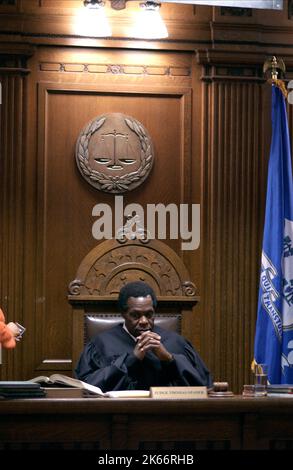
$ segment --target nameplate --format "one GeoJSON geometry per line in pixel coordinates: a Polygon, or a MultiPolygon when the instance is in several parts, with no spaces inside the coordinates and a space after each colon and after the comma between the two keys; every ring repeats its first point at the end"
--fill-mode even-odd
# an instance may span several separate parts
{"type": "Polygon", "coordinates": [[[185,387],[151,387],[150,392],[151,398],[158,399],[200,399],[207,398],[207,387],[203,386],[191,387],[185,387]]]}

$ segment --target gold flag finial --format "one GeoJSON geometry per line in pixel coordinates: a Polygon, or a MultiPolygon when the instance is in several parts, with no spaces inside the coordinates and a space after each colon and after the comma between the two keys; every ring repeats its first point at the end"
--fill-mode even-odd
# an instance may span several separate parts
{"type": "Polygon", "coordinates": [[[278,79],[278,72],[277,67],[278,63],[276,58],[274,55],[272,58],[271,64],[272,66],[271,71],[271,75],[272,75],[271,77],[274,81],[274,79],[278,79]]]}
{"type": "Polygon", "coordinates": [[[287,99],[288,93],[284,82],[282,79],[285,75],[286,68],[283,59],[273,56],[265,61],[263,67],[263,72],[269,83],[273,84],[279,88],[282,92],[285,98],[287,99]]]}
{"type": "Polygon", "coordinates": [[[274,80],[276,79],[280,79],[284,77],[286,70],[285,64],[283,60],[283,59],[282,59],[275,56],[268,58],[264,63],[263,68],[263,72],[266,78],[274,80]]]}

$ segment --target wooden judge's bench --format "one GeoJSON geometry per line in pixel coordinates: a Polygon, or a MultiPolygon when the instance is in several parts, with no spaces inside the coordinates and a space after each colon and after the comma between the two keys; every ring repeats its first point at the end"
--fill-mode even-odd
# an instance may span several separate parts
{"type": "MultiPolygon", "coordinates": [[[[70,398],[15,399],[0,399],[0,450],[60,450],[118,450],[131,449],[166,451],[173,450],[285,449],[293,448],[293,398],[244,398],[240,396],[186,400],[88,398],[70,398]]],[[[91,337],[121,321],[116,302],[121,286],[133,280],[143,280],[153,287],[158,299],[155,321],[168,329],[177,331],[186,336],[193,330],[194,315],[193,308],[199,300],[196,289],[181,258],[165,244],[157,240],[107,240],[90,251],[80,263],[74,280],[70,283],[68,299],[72,306],[72,365],[73,369],[85,344],[91,337]]]]}
{"type": "Polygon", "coordinates": [[[85,399],[34,399],[0,400],[0,450],[35,449],[110,450],[116,449],[170,450],[267,449],[293,449],[293,400],[289,398],[245,398],[236,396],[231,398],[212,398],[192,400],[123,399],[85,399]]]}

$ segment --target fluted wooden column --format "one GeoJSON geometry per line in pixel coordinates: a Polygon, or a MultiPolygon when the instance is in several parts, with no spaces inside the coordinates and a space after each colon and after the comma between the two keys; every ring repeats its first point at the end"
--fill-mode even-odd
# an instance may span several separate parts
{"type": "Polygon", "coordinates": [[[266,174],[269,147],[270,129],[270,104],[265,83],[257,77],[257,69],[243,67],[237,70],[232,66],[226,68],[214,66],[206,69],[206,73],[203,77],[203,138],[202,169],[203,173],[202,198],[203,231],[202,240],[202,286],[201,295],[203,306],[201,325],[203,339],[201,348],[216,380],[228,381],[234,393],[241,391],[243,383],[250,383],[251,378],[250,365],[253,355],[253,349],[257,304],[261,244],[263,227],[266,174]]]}
{"type": "MultiPolygon", "coordinates": [[[[24,57],[16,53],[16,55],[6,55],[6,64],[2,62],[0,69],[0,77],[2,93],[2,103],[0,107],[0,222],[0,268],[1,274],[0,287],[0,305],[6,316],[7,321],[17,321],[22,324],[23,286],[23,243],[24,213],[23,174],[25,157],[24,150],[24,101],[25,77],[28,72],[23,66],[24,57]]],[[[21,345],[14,350],[3,351],[2,364],[0,368],[0,376],[1,380],[10,379],[16,376],[21,376],[22,362],[22,347],[21,345]]]]}

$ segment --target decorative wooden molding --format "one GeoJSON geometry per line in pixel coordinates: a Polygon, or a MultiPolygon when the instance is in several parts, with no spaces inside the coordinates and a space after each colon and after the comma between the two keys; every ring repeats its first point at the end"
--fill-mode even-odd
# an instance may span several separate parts
{"type": "Polygon", "coordinates": [[[75,74],[80,73],[90,73],[116,75],[140,75],[144,76],[146,75],[153,76],[151,75],[159,76],[157,75],[166,76],[191,76],[191,69],[187,67],[163,66],[147,65],[149,66],[141,65],[112,64],[94,63],[68,63],[46,62],[42,62],[39,66],[41,72],[74,72],[75,74]]]}
{"type": "Polygon", "coordinates": [[[221,15],[224,16],[243,17],[251,17],[252,15],[252,10],[251,8],[233,7],[228,7],[222,6],[221,9],[221,15]]]}
{"type": "Polygon", "coordinates": [[[203,73],[201,77],[202,80],[207,82],[222,81],[235,81],[262,83],[266,81],[263,75],[263,63],[265,59],[265,56],[257,54],[250,54],[250,55],[231,52],[206,50],[197,52],[197,60],[199,64],[203,65],[203,73]]]}
{"type": "Polygon", "coordinates": [[[253,69],[254,68],[240,67],[207,67],[204,74],[202,75],[201,79],[206,82],[223,81],[233,81],[252,82],[256,82],[263,83],[266,81],[262,74],[261,67],[253,69]]]}
{"type": "MultiPolygon", "coordinates": [[[[240,80],[264,83],[266,80],[263,74],[263,65],[268,56],[267,54],[252,52],[231,51],[206,49],[207,50],[198,50],[196,57],[197,63],[203,66],[202,80],[210,81],[223,79],[239,81],[240,80]]],[[[293,56],[286,54],[282,54],[282,58],[286,65],[286,77],[290,79],[293,72],[293,56]]]]}
{"type": "Polygon", "coordinates": [[[19,75],[27,74],[31,71],[27,67],[27,60],[33,55],[34,51],[33,47],[23,45],[4,42],[0,44],[0,52],[1,58],[0,69],[0,73],[5,74],[15,74],[19,75]]]}
{"type": "Polygon", "coordinates": [[[221,49],[199,49],[196,55],[197,63],[199,64],[213,66],[225,66],[229,67],[240,66],[247,66],[253,68],[263,63],[266,57],[266,55],[262,53],[258,52],[237,51],[221,49]]]}
{"type": "Polygon", "coordinates": [[[169,302],[173,300],[178,302],[197,303],[196,286],[189,279],[189,275],[182,261],[174,251],[165,244],[156,240],[152,240],[146,245],[137,240],[131,240],[122,245],[117,240],[109,240],[102,243],[92,250],[82,261],[77,271],[75,280],[69,284],[69,301],[78,302],[92,300],[116,300],[121,287],[128,282],[135,280],[141,280],[150,284],[160,299],[165,299],[169,302]]]}

